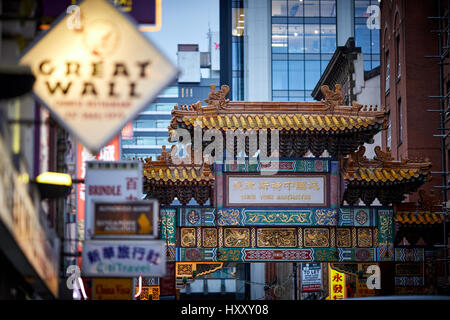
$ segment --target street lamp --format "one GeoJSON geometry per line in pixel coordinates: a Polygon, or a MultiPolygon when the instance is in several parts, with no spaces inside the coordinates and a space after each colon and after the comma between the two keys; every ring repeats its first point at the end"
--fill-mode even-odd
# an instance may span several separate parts
{"type": "Polygon", "coordinates": [[[69,195],[71,191],[72,185],[72,180],[70,175],[68,174],[56,172],[44,172],[37,176],[35,180],[31,182],[36,184],[41,195],[41,199],[50,199],[54,198],[65,197],[69,195]]]}

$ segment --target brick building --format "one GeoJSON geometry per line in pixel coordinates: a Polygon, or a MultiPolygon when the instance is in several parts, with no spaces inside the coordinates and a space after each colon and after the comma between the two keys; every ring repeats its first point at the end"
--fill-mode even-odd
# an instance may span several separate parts
{"type": "MultiPolygon", "coordinates": [[[[390,112],[388,129],[383,132],[382,142],[383,148],[390,147],[394,159],[409,158],[429,158],[432,163],[432,171],[441,171],[441,159],[440,138],[433,135],[438,134],[439,122],[439,113],[426,111],[432,109],[439,109],[439,100],[428,96],[439,96],[439,66],[436,59],[430,59],[425,56],[437,55],[438,49],[438,34],[432,31],[438,28],[437,20],[427,18],[437,15],[437,2],[433,1],[409,0],[387,0],[380,3],[381,15],[380,29],[381,81],[380,86],[381,102],[390,112]]],[[[439,183],[439,176],[422,186],[428,191],[439,183]]],[[[417,196],[411,196],[409,201],[416,201],[417,196]]]]}

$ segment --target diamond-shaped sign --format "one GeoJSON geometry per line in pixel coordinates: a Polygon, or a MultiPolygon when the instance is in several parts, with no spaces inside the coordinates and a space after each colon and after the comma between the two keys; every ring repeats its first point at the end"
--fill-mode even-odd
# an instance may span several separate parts
{"type": "Polygon", "coordinates": [[[131,120],[144,108],[168,85],[177,77],[178,70],[146,37],[139,32],[135,24],[126,16],[105,0],[86,0],[77,7],[71,8],[72,14],[61,17],[52,28],[33,44],[20,60],[20,64],[29,65],[36,78],[33,91],[37,99],[48,108],[58,122],[81,141],[91,152],[96,152],[115,136],[127,122],[131,120]]]}

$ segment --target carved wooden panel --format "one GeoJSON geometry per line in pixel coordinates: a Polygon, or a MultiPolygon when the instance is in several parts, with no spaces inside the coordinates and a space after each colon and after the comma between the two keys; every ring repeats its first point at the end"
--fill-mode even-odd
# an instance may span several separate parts
{"type": "Polygon", "coordinates": [[[180,236],[181,246],[184,247],[194,247],[196,244],[196,228],[181,228],[180,236]]]}
{"type": "Polygon", "coordinates": [[[257,231],[257,247],[296,247],[297,245],[296,228],[259,228],[257,231]]]}
{"type": "Polygon", "coordinates": [[[219,244],[217,244],[218,241],[217,228],[204,228],[203,231],[203,247],[215,247],[219,244]]]}
{"type": "Polygon", "coordinates": [[[249,247],[250,245],[250,232],[249,228],[225,228],[224,231],[224,247],[249,247]]]}
{"type": "Polygon", "coordinates": [[[329,229],[325,228],[305,228],[304,231],[304,237],[303,239],[305,248],[306,247],[329,247],[330,243],[329,234],[329,229]]]}
{"type": "Polygon", "coordinates": [[[337,246],[340,247],[344,247],[348,248],[352,246],[351,236],[351,232],[349,228],[338,228],[337,231],[337,246]]]}
{"type": "Polygon", "coordinates": [[[358,248],[359,247],[372,247],[373,243],[372,236],[372,230],[368,228],[358,228],[357,237],[358,248]]]}

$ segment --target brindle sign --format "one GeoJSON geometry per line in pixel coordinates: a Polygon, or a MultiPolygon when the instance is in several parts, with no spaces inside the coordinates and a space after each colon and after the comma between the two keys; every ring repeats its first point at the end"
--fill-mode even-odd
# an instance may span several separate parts
{"type": "Polygon", "coordinates": [[[126,238],[156,238],[158,231],[157,225],[158,209],[158,202],[155,200],[144,200],[140,201],[114,202],[98,202],[94,203],[94,238],[101,238],[122,236],[126,238]]]}

